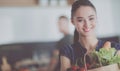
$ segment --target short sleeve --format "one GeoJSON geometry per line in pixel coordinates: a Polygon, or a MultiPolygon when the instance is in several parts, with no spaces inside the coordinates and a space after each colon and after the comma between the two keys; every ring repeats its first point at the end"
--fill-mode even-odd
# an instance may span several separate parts
{"type": "Polygon", "coordinates": [[[118,43],[112,42],[112,45],[110,45],[116,49],[116,50],[120,50],[120,43],[118,43]]]}
{"type": "Polygon", "coordinates": [[[60,48],[60,56],[65,56],[70,59],[71,59],[71,54],[72,56],[71,52],[72,50],[70,46],[71,45],[65,45],[64,47],[60,48]]]}

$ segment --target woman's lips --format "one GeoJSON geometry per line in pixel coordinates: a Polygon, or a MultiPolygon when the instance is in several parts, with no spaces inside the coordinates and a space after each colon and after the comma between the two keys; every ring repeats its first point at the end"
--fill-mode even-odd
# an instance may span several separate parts
{"type": "Polygon", "coordinates": [[[90,28],[85,28],[83,29],[85,32],[89,32],[90,30],[90,28]]]}

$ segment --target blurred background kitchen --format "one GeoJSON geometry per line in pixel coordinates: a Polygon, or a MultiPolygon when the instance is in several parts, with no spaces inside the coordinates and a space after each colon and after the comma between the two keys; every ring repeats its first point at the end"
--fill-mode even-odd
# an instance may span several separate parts
{"type": "MultiPolygon", "coordinates": [[[[48,71],[47,68],[48,65],[50,61],[51,54],[54,49],[56,44],[63,36],[59,31],[57,21],[59,16],[64,15],[65,15],[70,19],[71,4],[72,4],[74,0],[0,0],[0,70],[3,71],[48,71]]],[[[98,38],[105,40],[109,40],[119,42],[120,32],[120,13],[120,0],[91,0],[95,6],[97,10],[98,18],[98,22],[96,30],[96,35],[97,33],[98,38]]],[[[69,20],[69,28],[71,35],[73,35],[74,29],[73,25],[72,25],[69,20]]]]}

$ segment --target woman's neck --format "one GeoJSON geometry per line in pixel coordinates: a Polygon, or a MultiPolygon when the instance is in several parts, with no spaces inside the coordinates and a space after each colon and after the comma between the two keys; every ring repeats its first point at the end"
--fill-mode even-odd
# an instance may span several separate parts
{"type": "Polygon", "coordinates": [[[83,47],[87,49],[88,52],[96,48],[96,47],[98,43],[98,39],[94,36],[95,37],[91,36],[93,37],[81,37],[80,36],[79,41],[83,47]]]}

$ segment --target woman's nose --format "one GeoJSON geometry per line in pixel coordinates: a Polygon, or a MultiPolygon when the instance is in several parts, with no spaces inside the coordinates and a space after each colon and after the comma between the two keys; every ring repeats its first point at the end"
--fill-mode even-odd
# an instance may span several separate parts
{"type": "Polygon", "coordinates": [[[90,22],[88,20],[84,20],[84,26],[87,28],[91,27],[90,26],[90,22]]]}

